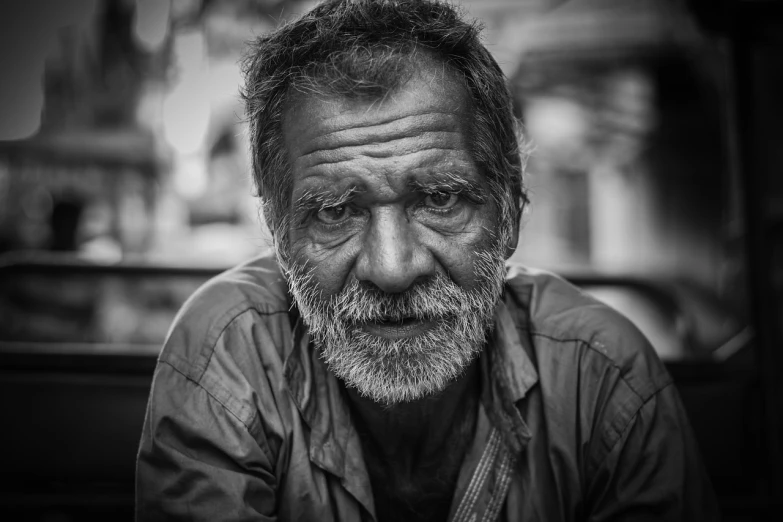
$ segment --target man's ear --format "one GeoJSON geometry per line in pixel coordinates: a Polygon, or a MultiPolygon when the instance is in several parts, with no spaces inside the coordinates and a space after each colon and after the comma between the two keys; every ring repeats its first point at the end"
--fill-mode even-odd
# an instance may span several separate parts
{"type": "Polygon", "coordinates": [[[519,211],[516,219],[514,225],[510,239],[506,246],[505,259],[508,260],[514,253],[516,249],[518,244],[521,221],[523,213],[522,211],[519,211]]]}

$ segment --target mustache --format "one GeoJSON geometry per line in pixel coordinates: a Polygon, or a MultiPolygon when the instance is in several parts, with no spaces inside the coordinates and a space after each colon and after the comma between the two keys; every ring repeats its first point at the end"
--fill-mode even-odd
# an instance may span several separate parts
{"type": "Polygon", "coordinates": [[[443,274],[437,274],[425,280],[417,283],[412,287],[401,293],[387,293],[371,283],[354,280],[332,299],[330,308],[336,319],[349,323],[382,322],[401,322],[406,319],[414,318],[421,320],[440,320],[455,316],[467,310],[462,303],[470,299],[463,290],[443,274]]]}
{"type": "Polygon", "coordinates": [[[300,305],[328,322],[335,321],[345,324],[354,324],[370,322],[400,322],[406,319],[414,318],[422,320],[440,320],[471,312],[471,306],[475,306],[478,296],[461,288],[444,274],[438,273],[424,280],[419,281],[404,292],[396,293],[385,292],[370,282],[353,279],[340,292],[327,296],[319,289],[311,276],[311,272],[295,267],[290,274],[290,281],[297,290],[300,305]]]}
{"type": "Polygon", "coordinates": [[[445,324],[452,323],[462,324],[468,318],[477,315],[491,316],[495,305],[502,292],[505,276],[504,259],[495,248],[476,252],[473,285],[469,288],[458,285],[448,274],[441,271],[416,281],[413,286],[401,293],[387,293],[371,282],[352,278],[335,294],[327,294],[316,280],[314,267],[304,263],[292,263],[286,271],[290,291],[293,297],[292,303],[298,306],[313,333],[334,332],[369,322],[401,322],[407,319],[432,320],[445,324]]]}

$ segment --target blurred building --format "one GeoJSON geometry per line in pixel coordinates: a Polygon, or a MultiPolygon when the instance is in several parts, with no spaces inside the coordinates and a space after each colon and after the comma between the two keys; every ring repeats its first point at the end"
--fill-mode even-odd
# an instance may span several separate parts
{"type": "Polygon", "coordinates": [[[716,57],[684,9],[671,2],[618,2],[571,1],[529,20],[521,29],[519,64],[511,79],[528,135],[535,148],[528,168],[534,204],[521,255],[534,263],[566,267],[589,266],[600,271],[683,276],[715,288],[722,276],[724,249],[723,226],[729,206],[724,189],[729,177],[721,127],[716,57]]]}

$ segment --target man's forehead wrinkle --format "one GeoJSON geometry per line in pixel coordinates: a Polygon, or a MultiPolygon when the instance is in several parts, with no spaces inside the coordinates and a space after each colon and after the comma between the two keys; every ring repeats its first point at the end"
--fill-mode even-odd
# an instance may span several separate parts
{"type": "Polygon", "coordinates": [[[346,190],[354,186],[357,191],[362,191],[366,190],[366,183],[361,177],[355,176],[346,176],[344,172],[340,171],[328,172],[330,171],[313,171],[309,172],[305,171],[299,178],[296,184],[298,192],[304,192],[311,189],[316,190],[320,189],[331,192],[341,189],[346,190]]]}
{"type": "MultiPolygon", "coordinates": [[[[304,168],[314,168],[324,166],[334,166],[339,164],[350,163],[357,159],[356,155],[350,152],[351,147],[347,147],[344,154],[336,153],[326,153],[321,157],[314,159],[312,157],[315,153],[303,158],[297,159],[298,164],[304,168]]],[[[424,153],[434,153],[438,152],[445,153],[462,150],[456,145],[453,147],[435,147],[429,146],[414,150],[400,151],[401,150],[385,151],[380,151],[366,150],[361,153],[362,158],[383,159],[396,157],[400,159],[411,156],[424,153]]]]}
{"type": "Polygon", "coordinates": [[[433,111],[402,116],[393,115],[380,121],[357,121],[351,118],[344,120],[339,116],[322,120],[323,126],[332,126],[327,132],[311,137],[303,136],[306,143],[301,145],[300,156],[305,156],[321,150],[327,151],[341,148],[345,146],[387,142],[421,135],[428,132],[458,133],[461,126],[457,113],[437,112],[433,111]]]}
{"type": "Polygon", "coordinates": [[[349,130],[332,132],[310,141],[309,146],[301,151],[300,157],[304,157],[321,152],[328,152],[345,148],[378,145],[411,139],[420,138],[428,135],[437,138],[447,138],[451,134],[459,134],[459,131],[449,127],[437,128],[433,129],[422,125],[415,129],[401,129],[395,132],[369,133],[364,133],[360,135],[344,136],[349,130]]]}

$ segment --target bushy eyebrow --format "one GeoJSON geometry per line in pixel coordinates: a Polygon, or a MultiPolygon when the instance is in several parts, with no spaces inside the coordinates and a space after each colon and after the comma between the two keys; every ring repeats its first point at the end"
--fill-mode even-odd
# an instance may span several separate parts
{"type": "Polygon", "coordinates": [[[426,177],[425,179],[412,179],[408,182],[408,186],[413,190],[428,193],[436,193],[440,192],[460,194],[464,195],[475,202],[481,204],[486,203],[488,196],[487,191],[477,182],[455,173],[440,173],[426,177]]]}
{"type": "Polygon", "coordinates": [[[340,206],[346,204],[352,200],[356,194],[361,191],[358,187],[353,186],[341,193],[336,193],[327,189],[318,188],[307,190],[294,201],[293,214],[295,222],[303,222],[309,214],[328,208],[340,206]]]}

